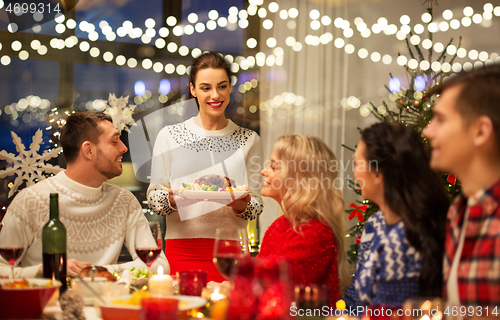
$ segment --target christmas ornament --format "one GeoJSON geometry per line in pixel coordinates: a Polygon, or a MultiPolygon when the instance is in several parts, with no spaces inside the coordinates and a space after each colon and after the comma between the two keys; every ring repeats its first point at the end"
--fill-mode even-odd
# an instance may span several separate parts
{"type": "Polygon", "coordinates": [[[453,174],[449,174],[447,180],[450,184],[455,185],[457,179],[455,175],[453,174]]]}
{"type": "Polygon", "coordinates": [[[129,132],[129,126],[136,125],[132,116],[136,107],[136,105],[127,106],[129,98],[129,96],[117,98],[114,94],[110,93],[108,101],[101,100],[105,105],[105,113],[111,116],[115,127],[120,132],[124,130],[129,132]]]}
{"type": "Polygon", "coordinates": [[[423,106],[423,110],[428,111],[432,108],[432,103],[428,101],[427,101],[423,104],[422,108],[423,106]]]}
{"type": "Polygon", "coordinates": [[[14,143],[19,154],[17,156],[13,154],[9,153],[4,150],[0,151],[0,159],[5,160],[13,165],[13,166],[4,170],[0,170],[0,178],[17,175],[16,179],[12,185],[8,195],[9,198],[16,192],[23,181],[27,181],[27,187],[32,185],[39,180],[45,180],[43,173],[47,174],[50,173],[55,174],[63,170],[63,169],[58,166],[53,166],[44,162],[50,159],[57,157],[62,150],[61,147],[53,149],[49,151],[46,151],[41,155],[37,153],[43,140],[42,130],[38,129],[34,136],[29,150],[26,151],[24,145],[19,137],[15,133],[11,131],[11,135],[14,143]]]}
{"type": "Polygon", "coordinates": [[[361,222],[364,220],[363,216],[363,212],[366,212],[367,208],[367,205],[356,206],[356,204],[355,203],[351,203],[350,207],[355,209],[350,213],[349,218],[349,220],[351,220],[356,216],[359,222],[361,222]]]}

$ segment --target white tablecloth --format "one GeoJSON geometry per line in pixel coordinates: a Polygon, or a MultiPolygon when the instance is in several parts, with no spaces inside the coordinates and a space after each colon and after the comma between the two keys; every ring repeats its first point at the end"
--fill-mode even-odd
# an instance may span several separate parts
{"type": "MultiPolygon", "coordinates": [[[[59,305],[55,305],[57,306],[47,306],[44,310],[42,319],[49,319],[62,320],[62,311],[59,305]]],[[[90,306],[85,306],[84,309],[84,314],[87,320],[101,320],[101,318],[98,314],[97,310],[94,307],[90,306]]]]}

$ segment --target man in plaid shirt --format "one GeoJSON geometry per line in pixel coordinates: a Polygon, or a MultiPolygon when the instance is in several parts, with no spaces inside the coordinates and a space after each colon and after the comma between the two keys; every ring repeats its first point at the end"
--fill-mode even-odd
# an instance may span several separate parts
{"type": "Polygon", "coordinates": [[[434,116],[428,127],[424,131],[424,135],[431,141],[432,151],[431,167],[436,170],[456,174],[462,183],[462,195],[455,200],[448,212],[446,231],[444,265],[444,296],[450,304],[489,306],[500,305],[500,65],[485,67],[454,77],[433,89],[440,97],[433,110],[434,116]]]}

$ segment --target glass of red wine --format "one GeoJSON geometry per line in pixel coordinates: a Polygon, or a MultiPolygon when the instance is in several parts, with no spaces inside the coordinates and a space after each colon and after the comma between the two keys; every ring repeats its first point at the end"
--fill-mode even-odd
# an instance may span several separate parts
{"type": "Polygon", "coordinates": [[[225,279],[228,279],[233,269],[241,258],[249,257],[248,235],[245,228],[230,227],[228,228],[224,228],[216,229],[216,236],[214,246],[213,261],[219,271],[225,279]]]}
{"type": "MultiPolygon", "coordinates": [[[[14,280],[14,268],[19,258],[23,255],[24,249],[21,237],[14,237],[10,236],[8,237],[2,237],[0,249],[0,256],[7,262],[8,262],[11,268],[11,273],[10,278],[14,280]]],[[[3,227],[3,222],[2,225],[3,227]]]]}
{"type": "Polygon", "coordinates": [[[147,265],[148,269],[148,280],[150,276],[150,268],[154,261],[157,259],[161,252],[162,248],[157,245],[156,241],[151,242],[150,239],[143,239],[142,241],[138,241],[137,245],[135,250],[140,259],[147,265]]]}

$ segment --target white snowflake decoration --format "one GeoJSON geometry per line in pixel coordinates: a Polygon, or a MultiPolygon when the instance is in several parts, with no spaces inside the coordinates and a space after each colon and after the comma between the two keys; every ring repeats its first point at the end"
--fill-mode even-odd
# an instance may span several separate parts
{"type": "Polygon", "coordinates": [[[13,154],[9,153],[4,150],[0,151],[0,159],[13,164],[13,167],[4,170],[0,170],[0,178],[17,175],[8,195],[9,198],[15,193],[23,181],[27,181],[27,186],[33,185],[37,179],[42,180],[46,179],[41,173],[57,173],[63,170],[61,167],[45,163],[45,161],[58,156],[62,149],[61,147],[49,151],[45,151],[42,155],[38,154],[43,137],[42,130],[38,129],[33,138],[29,151],[25,151],[25,147],[20,138],[11,130],[11,133],[14,143],[19,154],[17,156],[13,154]]]}
{"type": "Polygon", "coordinates": [[[105,105],[106,110],[104,112],[112,117],[113,124],[118,131],[127,130],[125,131],[129,132],[129,126],[135,125],[135,122],[132,117],[134,109],[136,108],[136,105],[127,106],[129,98],[129,96],[117,98],[114,94],[110,93],[108,101],[101,100],[105,105]]]}

